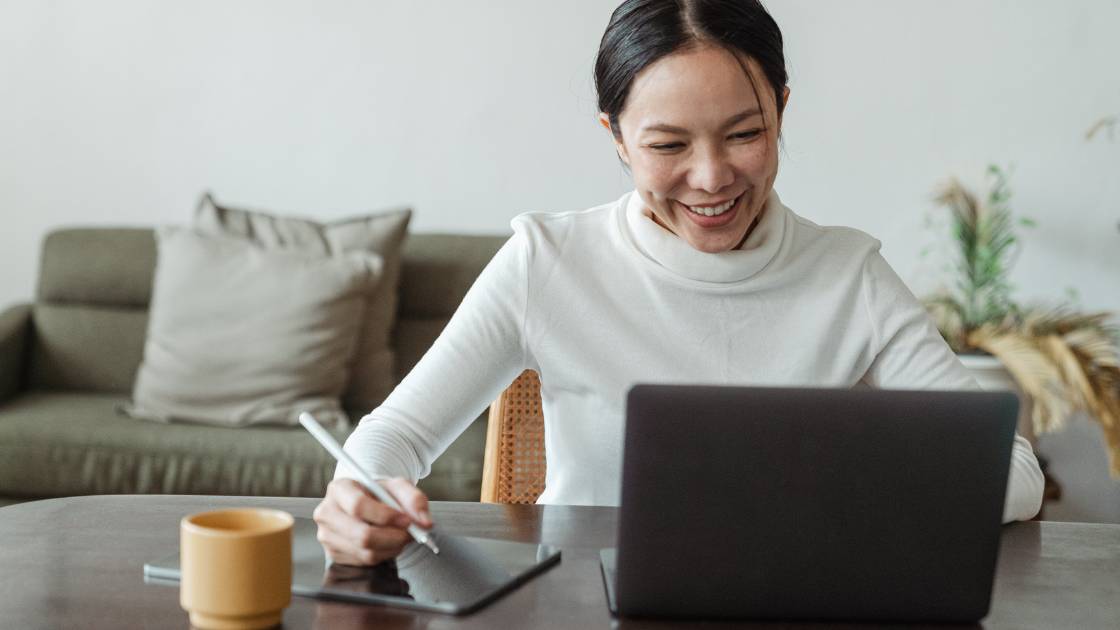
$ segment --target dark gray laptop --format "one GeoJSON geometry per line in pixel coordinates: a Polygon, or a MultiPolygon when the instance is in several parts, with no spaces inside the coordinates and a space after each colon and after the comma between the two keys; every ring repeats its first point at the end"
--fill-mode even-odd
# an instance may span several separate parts
{"type": "Polygon", "coordinates": [[[810,389],[637,385],[628,393],[618,548],[602,551],[603,576],[612,612],[625,616],[799,620],[928,622],[975,622],[988,614],[1018,405],[1011,393],[810,389]]]}

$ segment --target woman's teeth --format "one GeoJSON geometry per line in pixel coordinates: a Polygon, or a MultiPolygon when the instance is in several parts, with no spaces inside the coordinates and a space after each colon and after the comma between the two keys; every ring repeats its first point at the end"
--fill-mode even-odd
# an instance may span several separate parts
{"type": "Polygon", "coordinates": [[[720,215],[732,208],[739,198],[735,198],[720,205],[711,207],[685,206],[691,211],[695,213],[707,216],[715,216],[720,215]]]}

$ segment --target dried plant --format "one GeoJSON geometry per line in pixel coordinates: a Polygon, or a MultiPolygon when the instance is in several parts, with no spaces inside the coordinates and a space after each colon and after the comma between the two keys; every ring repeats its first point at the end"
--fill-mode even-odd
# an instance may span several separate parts
{"type": "Polygon", "coordinates": [[[967,339],[971,347],[991,354],[1000,360],[1032,403],[1032,422],[1037,434],[1060,430],[1074,412],[1083,412],[1099,422],[1105,438],[1113,477],[1120,478],[1120,362],[1117,351],[1115,327],[1108,324],[1109,313],[1080,314],[1058,309],[1028,311],[1023,318],[1010,318],[1002,322],[986,324],[970,332],[967,339]]]}
{"type": "MultiPolygon", "coordinates": [[[[1015,312],[1016,307],[1010,296],[1012,287],[1007,279],[1018,250],[1018,241],[1014,231],[1014,224],[1008,204],[1010,197],[1006,173],[993,164],[987,171],[992,183],[986,200],[982,201],[955,179],[950,180],[935,194],[935,201],[949,208],[952,214],[952,232],[959,254],[955,263],[955,291],[935,298],[938,305],[953,312],[959,320],[956,333],[949,341],[958,352],[965,350],[966,332],[1015,312]]],[[[1021,219],[1020,223],[1030,225],[1029,221],[1021,219]]]]}
{"type": "Polygon", "coordinates": [[[956,263],[954,290],[928,298],[925,302],[942,335],[957,353],[987,353],[999,359],[1031,403],[1032,423],[1037,434],[1060,430],[1074,412],[1084,412],[1099,422],[1105,436],[1112,476],[1120,479],[1120,358],[1118,328],[1110,322],[1111,313],[1079,313],[1068,307],[1044,308],[1022,308],[1013,301],[1008,276],[1018,250],[1006,173],[994,165],[987,171],[993,183],[984,202],[954,179],[938,190],[934,199],[951,210],[953,237],[959,253],[956,263]]]}

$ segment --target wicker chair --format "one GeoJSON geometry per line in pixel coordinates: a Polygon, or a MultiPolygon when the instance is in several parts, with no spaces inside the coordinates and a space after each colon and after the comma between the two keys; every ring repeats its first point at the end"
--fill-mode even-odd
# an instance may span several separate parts
{"type": "Polygon", "coordinates": [[[533,504],[544,489],[546,463],[544,444],[544,429],[539,377],[535,371],[525,370],[490,406],[480,501],[492,503],[533,504]]]}

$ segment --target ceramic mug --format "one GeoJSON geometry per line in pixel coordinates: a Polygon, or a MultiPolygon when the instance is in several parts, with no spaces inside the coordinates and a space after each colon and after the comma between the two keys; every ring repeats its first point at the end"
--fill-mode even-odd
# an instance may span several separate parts
{"type": "Polygon", "coordinates": [[[243,508],[204,512],[184,517],[180,524],[180,564],[181,568],[180,601],[182,608],[189,613],[192,626],[205,630],[246,630],[272,627],[281,623],[283,611],[291,601],[293,517],[286,512],[271,509],[243,508]]]}

